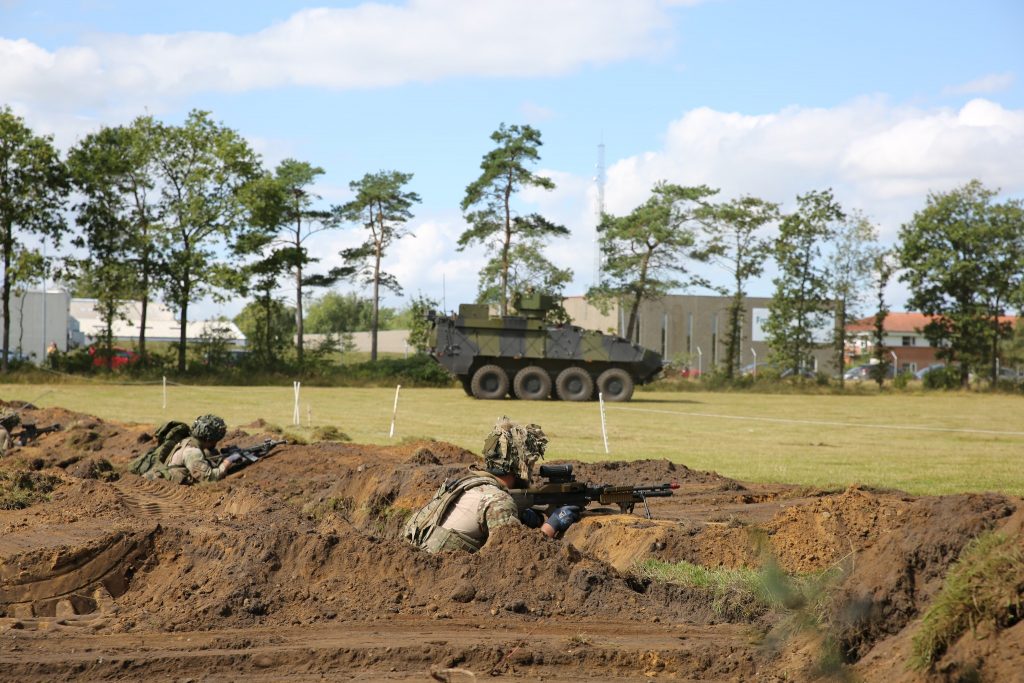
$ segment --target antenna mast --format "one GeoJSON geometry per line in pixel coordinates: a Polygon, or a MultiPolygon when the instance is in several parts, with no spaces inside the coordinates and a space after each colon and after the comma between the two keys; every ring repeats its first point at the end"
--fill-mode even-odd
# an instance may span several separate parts
{"type": "Polygon", "coordinates": [[[598,156],[595,180],[597,187],[597,200],[594,245],[594,285],[599,285],[602,278],[602,260],[600,246],[598,227],[601,223],[605,208],[604,196],[605,186],[605,146],[602,139],[598,146],[598,156]]]}

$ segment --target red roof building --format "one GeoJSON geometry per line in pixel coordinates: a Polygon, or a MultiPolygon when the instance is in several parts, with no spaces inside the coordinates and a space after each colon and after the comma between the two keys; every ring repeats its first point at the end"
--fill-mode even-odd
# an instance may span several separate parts
{"type": "MultiPolygon", "coordinates": [[[[895,357],[898,370],[907,370],[912,372],[937,362],[937,347],[931,346],[922,329],[935,317],[919,313],[909,312],[890,312],[886,317],[883,324],[885,333],[884,344],[895,357]]],[[[847,345],[847,354],[851,357],[871,353],[874,345],[874,315],[857,321],[847,326],[850,339],[847,345]]],[[[1016,327],[1018,317],[1004,316],[999,319],[1016,327]]]]}

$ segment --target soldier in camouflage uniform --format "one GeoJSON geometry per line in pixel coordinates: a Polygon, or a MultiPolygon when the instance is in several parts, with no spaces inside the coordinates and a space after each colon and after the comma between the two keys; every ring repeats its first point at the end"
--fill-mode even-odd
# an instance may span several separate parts
{"type": "Polygon", "coordinates": [[[4,456],[13,444],[13,440],[10,431],[20,424],[20,417],[17,412],[6,411],[0,415],[0,457],[4,456]]]}
{"type": "Polygon", "coordinates": [[[217,454],[216,444],[226,435],[226,425],[223,419],[214,415],[208,414],[197,417],[191,428],[191,435],[178,443],[167,458],[166,462],[155,466],[145,474],[146,478],[155,479],[161,478],[181,484],[216,481],[222,478],[235,463],[226,459],[218,465],[212,461],[217,454]]]}
{"type": "Polygon", "coordinates": [[[534,463],[543,456],[548,441],[539,425],[530,424],[524,427],[503,416],[485,440],[484,453],[484,469],[473,468],[463,477],[445,482],[426,506],[410,518],[405,528],[405,536],[410,542],[431,553],[449,550],[478,551],[494,529],[511,524],[524,524],[531,528],[540,528],[548,537],[555,537],[579,519],[579,507],[565,506],[554,511],[545,521],[541,514],[531,509],[520,512],[508,492],[508,488],[529,486],[534,463]]]}

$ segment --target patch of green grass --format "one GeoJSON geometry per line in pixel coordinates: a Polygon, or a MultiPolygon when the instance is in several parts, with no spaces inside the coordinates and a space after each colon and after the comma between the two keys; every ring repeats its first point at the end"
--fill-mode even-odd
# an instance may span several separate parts
{"type": "Polygon", "coordinates": [[[312,431],[312,440],[317,442],[321,441],[348,442],[352,441],[350,436],[333,425],[315,426],[312,431]]]}
{"type": "Polygon", "coordinates": [[[755,570],[748,568],[731,569],[727,568],[710,568],[688,562],[668,563],[653,559],[646,559],[634,566],[634,573],[639,577],[706,591],[712,596],[712,610],[720,616],[739,611],[744,612],[765,611],[772,608],[774,603],[769,588],[762,575],[755,570]]]}
{"type": "Polygon", "coordinates": [[[979,536],[966,546],[958,559],[948,572],[942,589],[922,618],[922,623],[913,640],[913,652],[911,664],[917,670],[927,669],[961,636],[969,630],[975,631],[982,626],[999,629],[1007,627],[1019,621],[1022,615],[1022,591],[1024,587],[1024,551],[1016,540],[997,532],[988,532],[979,536]]]}
{"type": "Polygon", "coordinates": [[[649,558],[635,565],[633,572],[643,578],[708,591],[713,597],[712,609],[720,615],[741,609],[793,611],[808,610],[820,616],[823,612],[823,600],[829,586],[840,573],[839,568],[813,574],[791,576],[782,571],[775,561],[768,557],[760,569],[745,567],[738,568],[708,567],[684,561],[669,563],[649,558]]]}
{"type": "Polygon", "coordinates": [[[0,509],[13,510],[26,508],[36,503],[48,500],[50,492],[60,483],[60,478],[56,476],[27,471],[16,471],[12,472],[0,470],[0,509]]]}
{"type": "MultiPolygon", "coordinates": [[[[479,401],[466,396],[461,389],[401,388],[394,438],[389,433],[396,388],[312,387],[301,385],[300,414],[314,426],[335,425],[357,443],[396,444],[411,436],[427,435],[480,453],[484,438],[500,415],[542,425],[550,440],[547,460],[577,459],[586,461],[664,458],[698,470],[711,470],[742,481],[790,483],[818,489],[844,489],[851,484],[923,494],[992,491],[1024,496],[1024,470],[1017,465],[1024,433],[1012,419],[1024,406],[1024,396],[970,393],[771,394],[736,392],[642,392],[629,403],[605,405],[609,453],[605,453],[598,404],[554,401],[479,401]]],[[[65,384],[50,385],[0,384],[0,396],[7,400],[35,400],[41,407],[58,406],[108,419],[156,425],[170,418],[188,422],[208,411],[223,416],[231,426],[250,424],[259,417],[272,424],[290,425],[295,408],[292,386],[168,386],[165,400],[161,385],[65,384]]]]}

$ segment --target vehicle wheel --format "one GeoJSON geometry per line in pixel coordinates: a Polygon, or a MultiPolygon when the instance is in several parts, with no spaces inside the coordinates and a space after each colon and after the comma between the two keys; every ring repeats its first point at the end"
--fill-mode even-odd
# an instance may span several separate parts
{"type": "Polygon", "coordinates": [[[481,366],[474,374],[471,383],[472,395],[479,399],[496,400],[504,398],[508,392],[509,386],[508,374],[501,367],[491,364],[481,366]]]}
{"type": "Polygon", "coordinates": [[[514,395],[523,400],[543,400],[549,397],[552,387],[552,381],[546,370],[537,366],[528,366],[517,373],[514,380],[514,395]]]}
{"type": "Polygon", "coordinates": [[[631,399],[634,389],[634,381],[627,371],[620,368],[609,368],[600,374],[597,379],[597,388],[604,400],[611,402],[625,402],[631,399]]]}
{"type": "Polygon", "coordinates": [[[588,372],[582,368],[574,366],[565,369],[559,373],[556,382],[557,395],[563,400],[572,401],[588,401],[593,397],[594,383],[588,372]]]}

